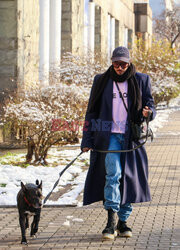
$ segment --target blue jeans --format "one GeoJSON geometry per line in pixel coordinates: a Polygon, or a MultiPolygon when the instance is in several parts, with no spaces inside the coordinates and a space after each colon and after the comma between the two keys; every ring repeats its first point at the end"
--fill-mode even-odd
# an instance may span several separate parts
{"type": "MultiPolygon", "coordinates": [[[[104,191],[104,199],[105,197],[104,207],[106,210],[111,209],[116,212],[117,212],[118,216],[121,221],[126,221],[130,215],[132,211],[132,204],[128,203],[121,205],[120,183],[120,180],[122,176],[122,168],[120,159],[121,153],[107,153],[105,159],[106,179],[104,191]]],[[[119,150],[123,149],[124,141],[124,134],[114,133],[112,133],[110,137],[110,141],[109,145],[108,150],[119,150]]]]}

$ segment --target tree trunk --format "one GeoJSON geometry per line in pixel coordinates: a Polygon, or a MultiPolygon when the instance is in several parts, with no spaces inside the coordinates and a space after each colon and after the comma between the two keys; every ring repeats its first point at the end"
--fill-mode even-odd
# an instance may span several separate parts
{"type": "Polygon", "coordinates": [[[48,165],[47,160],[46,162],[47,152],[49,148],[50,147],[46,148],[46,145],[43,145],[35,144],[35,150],[34,148],[35,155],[35,159],[34,163],[37,164],[39,163],[43,165],[48,165]]]}
{"type": "Polygon", "coordinates": [[[32,159],[35,147],[35,144],[32,138],[30,136],[27,140],[27,149],[26,162],[30,162],[32,159]]]}

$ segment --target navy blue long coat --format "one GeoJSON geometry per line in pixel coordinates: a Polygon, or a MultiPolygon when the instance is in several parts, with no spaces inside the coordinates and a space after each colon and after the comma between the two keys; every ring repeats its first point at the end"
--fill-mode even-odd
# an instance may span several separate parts
{"type": "MultiPolygon", "coordinates": [[[[132,152],[122,153],[122,158],[121,158],[123,170],[121,182],[121,204],[130,203],[146,202],[151,200],[150,191],[148,184],[148,161],[146,152],[144,146],[132,152]]],[[[108,149],[111,131],[112,115],[113,89],[113,80],[109,79],[102,95],[100,107],[100,112],[86,113],[85,122],[86,120],[86,125],[84,129],[81,147],[82,148],[86,147],[104,150],[108,149]]],[[[94,151],[90,151],[90,165],[85,183],[83,204],[87,205],[104,199],[105,174],[105,153],[101,153],[94,151]]],[[[151,93],[151,88],[150,79],[148,75],[140,73],[136,73],[135,75],[139,85],[142,99],[142,107],[148,106],[152,111],[151,121],[155,117],[156,113],[153,99],[151,93]]],[[[130,140],[131,136],[131,130],[127,121],[127,129],[125,135],[125,144],[124,149],[130,149],[137,145],[130,140]]],[[[94,87],[100,75],[96,75],[93,84],[92,88],[94,87]]],[[[131,103],[130,98],[128,98],[128,106],[130,109],[131,103]]]]}

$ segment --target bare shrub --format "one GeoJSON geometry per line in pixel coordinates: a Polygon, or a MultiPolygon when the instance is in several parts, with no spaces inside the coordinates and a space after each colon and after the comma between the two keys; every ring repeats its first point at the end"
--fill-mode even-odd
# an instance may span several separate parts
{"type": "Polygon", "coordinates": [[[12,122],[18,126],[25,126],[28,130],[28,148],[27,161],[31,161],[34,153],[35,163],[40,163],[45,164],[48,150],[54,144],[61,142],[78,142],[79,135],[84,115],[84,107],[86,107],[87,103],[88,90],[74,84],[68,86],[64,84],[60,83],[61,84],[46,87],[31,89],[11,100],[4,108],[4,122],[12,122]]]}

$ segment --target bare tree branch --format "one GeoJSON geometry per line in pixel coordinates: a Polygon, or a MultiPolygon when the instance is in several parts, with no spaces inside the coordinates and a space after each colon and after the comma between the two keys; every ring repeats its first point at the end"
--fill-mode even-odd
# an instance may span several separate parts
{"type": "Polygon", "coordinates": [[[168,40],[171,45],[172,48],[174,44],[175,43],[179,36],[180,30],[180,8],[176,6],[172,11],[168,10],[162,12],[155,20],[155,33],[159,35],[160,38],[164,38],[168,40]]]}

